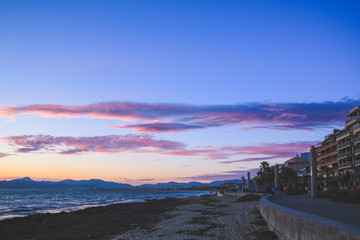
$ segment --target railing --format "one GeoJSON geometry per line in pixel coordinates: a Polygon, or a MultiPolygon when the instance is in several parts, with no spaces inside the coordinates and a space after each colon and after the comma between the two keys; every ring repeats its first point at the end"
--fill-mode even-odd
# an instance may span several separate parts
{"type": "Polygon", "coordinates": [[[359,117],[356,117],[352,118],[346,121],[346,125],[347,124],[352,121],[359,119],[359,117]]]}
{"type": "Polygon", "coordinates": [[[351,142],[346,142],[342,144],[339,144],[337,147],[337,149],[339,149],[350,146],[351,142]]]}
{"type": "Polygon", "coordinates": [[[339,169],[341,167],[345,167],[353,165],[350,163],[352,162],[345,162],[343,163],[339,163],[338,165],[339,169]]]}
{"type": "Polygon", "coordinates": [[[350,131],[347,131],[343,132],[337,135],[336,138],[340,138],[350,133],[348,132],[350,131]]]}
{"type": "Polygon", "coordinates": [[[360,152],[360,148],[356,149],[355,148],[355,152],[354,150],[355,154],[360,152]]]}
{"type": "Polygon", "coordinates": [[[318,156],[319,158],[323,158],[331,156],[337,155],[337,151],[331,151],[333,152],[325,153],[321,154],[321,152],[318,156]]]}
{"type": "Polygon", "coordinates": [[[337,159],[335,156],[335,158],[323,159],[319,161],[318,162],[319,165],[325,164],[330,162],[334,162],[338,160],[337,159]]]}
{"type": "Polygon", "coordinates": [[[324,159],[320,161],[320,164],[323,164],[328,162],[328,160],[326,159],[324,159]]]}
{"type": "Polygon", "coordinates": [[[360,164],[360,160],[356,160],[355,163],[355,165],[359,165],[360,164]]]}
{"type": "Polygon", "coordinates": [[[354,139],[354,143],[356,143],[360,141],[360,136],[355,138],[354,139]]]}
{"type": "Polygon", "coordinates": [[[353,131],[354,131],[360,128],[360,124],[358,125],[357,125],[353,127],[353,131]]]}
{"type": "Polygon", "coordinates": [[[351,155],[351,153],[350,152],[346,152],[344,153],[338,154],[338,159],[341,158],[346,157],[351,155]]]}

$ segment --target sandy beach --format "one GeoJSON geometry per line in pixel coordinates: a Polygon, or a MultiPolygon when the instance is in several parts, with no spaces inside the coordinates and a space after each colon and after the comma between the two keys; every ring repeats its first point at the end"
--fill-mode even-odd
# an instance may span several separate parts
{"type": "Polygon", "coordinates": [[[141,203],[133,203],[115,204],[107,206],[90,208],[69,213],[45,214],[39,214],[22,218],[17,218],[0,221],[1,239],[110,239],[114,240],[127,239],[248,239],[277,239],[274,233],[269,230],[259,211],[259,196],[251,194],[229,194],[225,196],[206,196],[182,199],[169,198],[161,200],[152,200],[141,203]]]}

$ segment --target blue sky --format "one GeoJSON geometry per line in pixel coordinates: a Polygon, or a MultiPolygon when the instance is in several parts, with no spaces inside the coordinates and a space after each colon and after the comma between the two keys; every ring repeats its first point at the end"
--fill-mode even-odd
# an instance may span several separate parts
{"type": "MultiPolygon", "coordinates": [[[[154,141],[165,140],[184,144],[187,151],[198,151],[208,147],[222,151],[228,146],[245,147],[245,146],[294,143],[293,153],[304,150],[295,143],[309,143],[319,141],[335,127],[342,127],[343,113],[359,104],[360,94],[360,46],[360,3],[356,1],[117,1],[1,1],[0,6],[0,108],[1,154],[0,168],[7,170],[1,173],[2,178],[29,176],[37,178],[100,178],[117,181],[119,177],[137,184],[136,179],[153,179],[157,181],[189,179],[193,177],[200,180],[201,176],[219,175],[224,178],[234,177],[258,166],[259,161],[231,164],[225,167],[221,159],[206,161],[208,155],[199,153],[195,156],[169,154],[152,149],[146,154],[143,149],[111,149],[111,154],[97,152],[93,149],[72,156],[59,154],[58,149],[66,146],[72,150],[76,147],[68,142],[73,138],[119,135],[150,136],[154,141]],[[14,143],[9,137],[40,134],[56,137],[66,137],[68,141],[42,142],[52,146],[23,153],[19,149],[29,146],[29,139],[23,136],[23,143],[14,143]],[[123,113],[106,112],[105,117],[98,108],[109,107],[112,102],[117,109],[120,103],[144,104],[134,111],[144,117],[144,106],[148,111],[145,119],[134,118],[133,113],[125,113],[132,119],[125,119],[123,113]],[[71,114],[50,110],[47,105],[75,107],[92,112],[71,114]],[[47,163],[41,173],[34,170],[17,170],[24,162],[35,166],[47,163]],[[156,122],[156,132],[142,131],[130,126],[148,124],[153,127],[156,122]],[[167,105],[177,114],[163,114],[158,108],[167,105]],[[191,108],[191,113],[178,112],[178,106],[191,108]],[[88,170],[84,172],[74,161],[81,161],[88,170]],[[262,110],[272,108],[275,103],[275,108],[265,114],[262,110]],[[164,126],[171,127],[171,131],[163,131],[164,126]],[[57,173],[49,173],[48,169],[55,169],[57,173]],[[103,168],[100,174],[96,172],[96,168],[103,168]],[[228,172],[240,171],[233,176],[228,172]],[[324,107],[314,107],[314,103],[324,107]],[[114,174],[110,169],[118,169],[114,174]],[[325,109],[321,115],[319,109],[325,109]]],[[[232,152],[229,161],[248,157],[245,153],[232,152]]],[[[281,162],[292,154],[273,156],[272,162],[281,162]]],[[[267,152],[259,152],[259,158],[269,156],[267,152]]],[[[78,139],[84,147],[89,139],[78,139]]],[[[46,141],[39,136],[36,141],[46,141]]]]}

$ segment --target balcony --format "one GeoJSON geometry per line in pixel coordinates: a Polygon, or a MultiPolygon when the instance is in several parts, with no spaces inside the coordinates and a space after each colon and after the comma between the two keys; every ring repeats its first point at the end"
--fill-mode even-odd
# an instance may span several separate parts
{"type": "Polygon", "coordinates": [[[339,154],[338,155],[338,159],[339,159],[351,156],[351,152],[347,152],[339,154]]]}
{"type": "Polygon", "coordinates": [[[340,163],[338,164],[338,168],[351,167],[352,163],[351,165],[351,162],[343,162],[345,163],[340,163]]]}
{"type": "Polygon", "coordinates": [[[356,149],[355,148],[354,154],[356,155],[360,153],[360,148],[356,149]]]}
{"type": "Polygon", "coordinates": [[[330,167],[338,163],[337,159],[333,159],[335,160],[323,161],[317,163],[317,167],[322,168],[320,167],[325,167],[325,166],[329,168],[330,167]]]}
{"type": "Polygon", "coordinates": [[[356,160],[355,163],[355,165],[360,165],[360,160],[356,160]]]}
{"type": "Polygon", "coordinates": [[[331,157],[329,158],[325,158],[317,161],[319,165],[320,164],[323,164],[333,162],[335,162],[333,161],[337,162],[337,157],[331,157]]]}
{"type": "Polygon", "coordinates": [[[347,120],[345,125],[346,127],[354,123],[359,120],[360,120],[360,118],[358,117],[354,117],[356,118],[352,118],[348,120],[347,120]]]}
{"type": "Polygon", "coordinates": [[[350,132],[349,131],[346,131],[342,132],[337,135],[336,136],[336,140],[338,141],[346,137],[350,136],[350,132]]]}
{"type": "Polygon", "coordinates": [[[349,140],[348,142],[342,143],[344,144],[339,144],[337,147],[338,150],[343,149],[341,148],[349,147],[351,143],[349,140]]]}
{"type": "Polygon", "coordinates": [[[353,132],[355,133],[359,131],[360,131],[360,124],[357,125],[353,127],[353,132]]]}
{"type": "Polygon", "coordinates": [[[360,142],[360,136],[355,138],[354,139],[354,143],[360,142]]]}
{"type": "Polygon", "coordinates": [[[336,158],[337,156],[337,151],[333,151],[335,152],[332,152],[324,154],[321,155],[321,154],[317,156],[318,160],[320,160],[325,159],[329,157],[333,157],[336,158]]]}

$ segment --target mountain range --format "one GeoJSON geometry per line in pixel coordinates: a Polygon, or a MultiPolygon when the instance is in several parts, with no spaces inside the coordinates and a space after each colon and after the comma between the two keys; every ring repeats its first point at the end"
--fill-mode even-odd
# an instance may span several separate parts
{"type": "Polygon", "coordinates": [[[146,184],[141,185],[137,186],[133,186],[129,184],[118,183],[112,182],[107,182],[99,179],[83,180],[73,180],[69,179],[56,182],[54,181],[35,181],[28,177],[6,181],[0,181],[0,189],[11,189],[40,188],[83,188],[87,189],[91,188],[98,189],[150,189],[148,188],[157,189],[165,189],[173,186],[176,188],[204,187],[207,186],[214,187],[218,186],[222,183],[226,182],[230,182],[241,183],[241,179],[235,180],[218,181],[214,181],[209,183],[191,182],[186,183],[170,182],[166,183],[146,184]]]}

